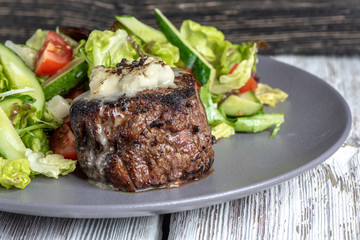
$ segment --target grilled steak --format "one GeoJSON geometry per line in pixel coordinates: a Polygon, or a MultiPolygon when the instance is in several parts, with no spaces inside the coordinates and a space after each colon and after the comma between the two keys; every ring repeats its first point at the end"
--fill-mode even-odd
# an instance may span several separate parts
{"type": "Polygon", "coordinates": [[[121,96],[114,98],[100,98],[88,99],[81,96],[74,101],[70,111],[71,125],[76,138],[76,148],[80,167],[89,178],[97,182],[104,183],[122,191],[135,191],[150,188],[179,186],[183,183],[199,178],[210,170],[213,163],[214,154],[212,145],[216,142],[210,131],[203,105],[199,97],[198,90],[192,75],[180,70],[175,72],[175,88],[159,88],[142,91],[131,97],[121,96]]]}

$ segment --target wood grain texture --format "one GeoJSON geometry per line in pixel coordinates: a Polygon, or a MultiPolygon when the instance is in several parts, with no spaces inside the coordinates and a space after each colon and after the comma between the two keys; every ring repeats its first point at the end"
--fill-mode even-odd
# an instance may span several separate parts
{"type": "Polygon", "coordinates": [[[333,0],[300,0],[296,1],[284,0],[246,0],[238,1],[232,0],[218,1],[165,0],[123,1],[109,0],[98,1],[82,0],[66,0],[62,1],[48,0],[0,0],[0,42],[10,39],[16,42],[21,43],[26,39],[38,28],[48,28],[52,29],[58,26],[71,26],[106,29],[114,22],[114,15],[128,14],[136,17],[151,25],[156,26],[153,8],[160,8],[178,28],[184,19],[191,19],[205,25],[212,25],[224,32],[228,40],[235,43],[239,43],[244,41],[263,40],[269,43],[269,48],[263,51],[262,54],[280,54],[289,53],[302,54],[344,54],[351,55],[360,53],[360,2],[356,0],[347,0],[343,1],[333,0]]]}
{"type": "Polygon", "coordinates": [[[360,239],[360,220],[359,216],[360,206],[360,143],[359,139],[360,127],[360,105],[359,101],[360,83],[359,71],[360,57],[315,57],[293,56],[277,56],[276,59],[306,70],[318,76],[331,84],[342,94],[349,103],[353,116],[353,124],[351,132],[344,145],[327,161],[315,168],[293,179],[253,195],[237,200],[205,208],[176,213],[171,216],[170,223],[169,239],[360,239]]]}
{"type": "Polygon", "coordinates": [[[161,239],[161,230],[162,216],[130,218],[106,219],[72,219],[60,218],[38,217],[0,212],[0,239],[3,240],[17,239],[38,240],[46,240],[50,239],[54,240],[69,239],[83,239],[92,240],[104,239],[108,240],[117,239],[141,239],[145,240],[152,239],[161,239]]]}
{"type": "Polygon", "coordinates": [[[360,209],[359,200],[360,174],[359,169],[360,159],[359,150],[354,147],[345,145],[331,158],[325,163],[291,180],[256,194],[237,200],[205,208],[173,214],[170,220],[170,228],[169,239],[280,239],[360,239],[360,221],[358,215],[360,209]]]}

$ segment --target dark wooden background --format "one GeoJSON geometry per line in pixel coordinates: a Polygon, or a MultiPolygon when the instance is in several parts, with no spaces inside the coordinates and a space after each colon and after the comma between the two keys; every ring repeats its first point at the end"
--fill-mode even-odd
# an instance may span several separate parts
{"type": "Polygon", "coordinates": [[[261,51],[261,54],[297,54],[352,55],[360,53],[360,0],[322,0],[318,1],[304,0],[295,1],[289,0],[261,0],[229,1],[180,0],[176,1],[168,0],[146,1],[130,0],[125,1],[105,0],[94,1],[86,0],[58,0],[54,1],[44,0],[0,0],[0,42],[10,39],[18,43],[24,42],[37,28],[53,29],[57,26],[69,26],[86,27],[92,29],[107,29],[114,20],[114,15],[128,14],[136,17],[151,25],[156,26],[153,9],[157,7],[178,27],[184,19],[191,19],[205,25],[212,25],[224,32],[228,40],[235,43],[251,40],[264,40],[270,45],[266,50],[261,51]]]}

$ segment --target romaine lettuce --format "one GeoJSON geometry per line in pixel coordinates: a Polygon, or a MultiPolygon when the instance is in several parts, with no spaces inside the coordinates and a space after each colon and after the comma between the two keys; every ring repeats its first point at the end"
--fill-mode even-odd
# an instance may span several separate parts
{"type": "Polygon", "coordinates": [[[210,82],[208,82],[200,88],[199,94],[205,109],[207,115],[208,121],[210,126],[214,126],[221,122],[225,122],[225,118],[223,115],[219,110],[217,107],[217,104],[213,102],[212,95],[210,92],[210,82]]]}
{"type": "Polygon", "coordinates": [[[130,45],[127,39],[128,35],[126,31],[121,29],[119,29],[115,32],[109,30],[101,31],[95,30],[91,32],[88,39],[84,45],[79,50],[83,55],[87,61],[89,65],[89,71],[91,72],[92,68],[99,65],[102,65],[106,67],[112,67],[119,63],[124,58],[130,61],[136,60],[139,56],[135,48],[130,45]]]}

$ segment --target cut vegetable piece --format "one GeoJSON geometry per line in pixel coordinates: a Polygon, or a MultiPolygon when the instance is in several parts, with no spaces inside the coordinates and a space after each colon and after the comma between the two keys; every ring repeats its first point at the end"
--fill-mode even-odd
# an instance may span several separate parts
{"type": "Polygon", "coordinates": [[[37,110],[37,117],[41,118],[43,114],[45,99],[43,91],[35,75],[31,69],[26,65],[20,57],[11,50],[0,43],[0,63],[2,64],[4,73],[9,81],[11,89],[18,89],[28,87],[34,89],[34,91],[30,91],[25,94],[32,96],[36,101],[32,104],[37,110]]]}
{"type": "Polygon", "coordinates": [[[148,42],[152,41],[161,42],[167,42],[167,39],[164,34],[160,31],[151,27],[151,26],[145,24],[141,22],[134,17],[132,16],[127,15],[123,16],[116,16],[116,19],[127,29],[133,33],[142,40],[147,43],[148,42]]]}
{"type": "Polygon", "coordinates": [[[149,55],[158,57],[164,61],[172,67],[176,67],[176,64],[180,61],[180,56],[179,49],[168,41],[165,35],[161,31],[154,28],[139,21],[133,16],[116,16],[116,19],[121,23],[123,28],[128,32],[134,35],[134,41],[135,45],[140,45],[136,47],[139,55],[144,55],[149,54],[149,55]]]}
{"type": "Polygon", "coordinates": [[[3,110],[4,109],[0,108],[0,144],[0,155],[7,159],[16,159],[14,158],[24,159],[25,157],[25,153],[26,149],[24,144],[13,126],[6,114],[3,110]]]}
{"type": "Polygon", "coordinates": [[[262,104],[258,103],[254,101],[251,101],[245,98],[235,95],[231,95],[225,99],[219,107],[227,116],[237,117],[242,116],[247,116],[252,115],[256,113],[260,110],[262,109],[262,104]]]}
{"type": "Polygon", "coordinates": [[[52,134],[50,138],[50,148],[53,152],[55,154],[59,154],[63,156],[64,158],[68,159],[77,160],[77,156],[75,146],[75,137],[70,127],[65,123],[61,127],[55,130],[52,134]]]}
{"type": "Polygon", "coordinates": [[[251,76],[250,76],[249,80],[246,82],[244,86],[239,89],[239,90],[241,93],[249,91],[255,91],[257,89],[257,85],[258,85],[255,79],[251,76]]]}
{"type": "Polygon", "coordinates": [[[256,97],[257,97],[262,104],[266,104],[272,107],[274,107],[278,102],[282,102],[285,101],[288,96],[286,93],[281,90],[277,88],[273,89],[273,88],[266,84],[260,84],[262,83],[258,84],[258,87],[255,92],[256,97]]]}
{"type": "Polygon", "coordinates": [[[241,93],[236,96],[238,96],[249,101],[255,102],[256,103],[260,103],[259,99],[258,99],[253,91],[246,91],[248,92],[241,93]]]}
{"type": "Polygon", "coordinates": [[[73,49],[61,36],[51,30],[48,34],[42,47],[37,53],[37,58],[35,64],[35,71],[36,75],[52,75],[65,66],[71,59],[73,55],[73,49]]]}
{"type": "Polygon", "coordinates": [[[233,126],[228,124],[224,122],[222,122],[217,125],[211,128],[211,133],[217,140],[221,138],[227,138],[235,134],[235,130],[233,126]]]}
{"type": "Polygon", "coordinates": [[[235,131],[238,132],[257,133],[263,131],[268,128],[274,125],[275,125],[275,127],[272,133],[271,137],[274,137],[277,133],[280,127],[280,126],[284,121],[284,114],[282,113],[271,113],[267,114],[258,114],[253,116],[247,117],[239,117],[235,123],[234,124],[235,131]]]}
{"type": "Polygon", "coordinates": [[[159,9],[155,9],[157,23],[162,31],[170,42],[174,45],[178,47],[180,52],[180,58],[185,64],[193,73],[195,77],[202,86],[209,81],[213,81],[216,75],[216,70],[194,49],[188,44],[184,41],[179,32],[173,24],[163,15],[159,9]]]}
{"type": "Polygon", "coordinates": [[[46,100],[50,99],[56,95],[64,95],[68,93],[72,89],[87,79],[88,64],[86,62],[84,58],[76,58],[70,62],[62,69],[57,73],[50,78],[45,81],[42,85],[46,100]]]}
{"type": "Polygon", "coordinates": [[[24,158],[18,159],[4,159],[0,157],[0,185],[1,185],[7,189],[14,187],[21,189],[24,189],[31,181],[30,177],[29,176],[31,171],[30,170],[30,164],[28,160],[24,158]]]}

